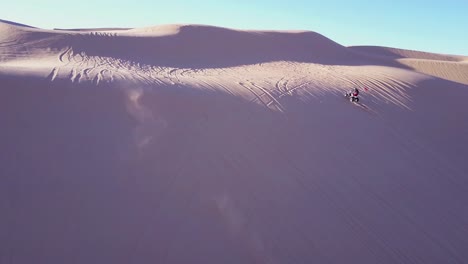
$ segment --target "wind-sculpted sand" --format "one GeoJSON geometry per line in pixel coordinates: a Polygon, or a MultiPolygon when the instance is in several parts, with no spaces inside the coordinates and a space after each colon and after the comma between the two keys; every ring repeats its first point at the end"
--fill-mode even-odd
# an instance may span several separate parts
{"type": "Polygon", "coordinates": [[[468,258],[468,81],[466,57],[434,54],[380,47],[345,47],[315,32],[297,31],[245,31],[199,25],[169,25],[136,29],[44,30],[2,20],[0,30],[0,263],[407,263],[466,263],[468,258]],[[356,86],[362,91],[360,104],[350,103],[342,94],[356,86]]]}

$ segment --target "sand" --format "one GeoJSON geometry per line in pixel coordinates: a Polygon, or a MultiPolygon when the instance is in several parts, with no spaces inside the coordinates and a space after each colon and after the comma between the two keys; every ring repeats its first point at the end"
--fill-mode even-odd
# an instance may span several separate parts
{"type": "Polygon", "coordinates": [[[468,263],[468,93],[467,57],[436,54],[382,47],[345,47],[315,32],[299,31],[247,31],[200,25],[167,25],[134,29],[101,29],[45,30],[0,20],[0,263],[370,263],[468,263]],[[351,104],[342,94],[355,86],[361,89],[361,104],[351,104]]]}

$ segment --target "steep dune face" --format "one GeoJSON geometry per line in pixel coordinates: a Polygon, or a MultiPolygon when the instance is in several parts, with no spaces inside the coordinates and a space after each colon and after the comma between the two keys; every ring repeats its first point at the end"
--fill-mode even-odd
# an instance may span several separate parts
{"type": "MultiPolygon", "coordinates": [[[[86,33],[65,31],[32,30],[9,26],[8,37],[13,41],[0,43],[0,166],[0,232],[0,263],[63,263],[71,260],[81,263],[391,263],[464,263],[468,258],[468,212],[465,202],[468,198],[468,113],[465,100],[468,96],[468,86],[417,72],[394,62],[394,58],[377,58],[347,49],[313,32],[274,32],[240,31],[193,25],[173,25],[151,28],[86,33]],[[361,104],[352,104],[343,97],[344,92],[355,87],[362,88],[361,104]]],[[[6,31],[0,31],[0,39],[5,39],[6,31]]]]}

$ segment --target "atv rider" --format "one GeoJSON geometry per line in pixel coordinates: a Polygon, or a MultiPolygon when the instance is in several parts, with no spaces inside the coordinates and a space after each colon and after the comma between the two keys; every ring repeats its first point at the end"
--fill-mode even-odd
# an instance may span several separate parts
{"type": "Polygon", "coordinates": [[[355,102],[359,102],[359,97],[358,99],[359,92],[358,88],[354,88],[353,90],[349,91],[346,95],[347,98],[348,96],[351,101],[352,102],[357,101],[355,102]]]}
{"type": "Polygon", "coordinates": [[[358,88],[355,88],[349,92],[350,96],[355,97],[353,98],[357,98],[359,94],[359,92],[358,88]]]}

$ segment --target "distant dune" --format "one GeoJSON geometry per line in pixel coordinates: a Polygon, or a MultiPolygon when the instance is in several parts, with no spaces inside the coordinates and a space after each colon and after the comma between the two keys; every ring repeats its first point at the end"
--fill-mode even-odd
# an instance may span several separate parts
{"type": "Polygon", "coordinates": [[[0,263],[370,263],[468,263],[468,106],[468,57],[371,46],[345,47],[318,33],[307,31],[270,31],[240,30],[201,25],[167,25],[130,29],[105,28],[45,30],[0,20],[0,263]],[[350,103],[343,94],[356,86],[361,91],[359,103],[350,103]]]}
{"type": "Polygon", "coordinates": [[[448,55],[431,53],[418,51],[401,49],[385,47],[373,46],[352,46],[348,48],[355,50],[363,52],[370,54],[374,54],[380,56],[386,56],[397,59],[402,58],[420,59],[427,60],[452,61],[456,61],[455,62],[464,60],[462,56],[448,55]]]}
{"type": "Polygon", "coordinates": [[[350,48],[357,51],[378,56],[388,57],[394,59],[403,65],[405,65],[419,72],[445,79],[465,84],[468,84],[468,65],[464,62],[467,58],[463,56],[447,55],[438,54],[423,52],[391,48],[370,46],[356,46],[350,48]]]}

